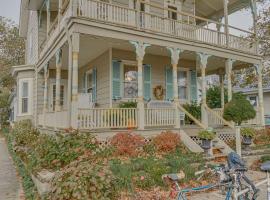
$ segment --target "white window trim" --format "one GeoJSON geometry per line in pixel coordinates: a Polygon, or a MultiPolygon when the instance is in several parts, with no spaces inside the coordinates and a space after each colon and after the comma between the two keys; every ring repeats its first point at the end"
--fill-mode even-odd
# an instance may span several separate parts
{"type": "Polygon", "coordinates": [[[27,116],[32,115],[33,96],[33,78],[22,78],[24,79],[19,79],[18,84],[19,84],[18,87],[19,88],[18,93],[18,116],[27,116]],[[29,83],[28,84],[28,112],[24,113],[22,113],[22,84],[25,82],[29,83]]]}

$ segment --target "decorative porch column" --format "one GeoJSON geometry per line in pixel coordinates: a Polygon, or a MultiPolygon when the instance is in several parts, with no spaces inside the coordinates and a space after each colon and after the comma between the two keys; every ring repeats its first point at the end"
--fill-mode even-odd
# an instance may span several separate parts
{"type": "Polygon", "coordinates": [[[221,95],[221,108],[224,109],[225,103],[225,96],[224,92],[225,94],[224,83],[224,74],[221,72],[220,71],[219,78],[220,83],[221,95]]]}
{"type": "Polygon", "coordinates": [[[43,101],[44,99],[43,106],[43,114],[45,114],[48,110],[48,86],[49,70],[49,63],[47,63],[44,68],[44,97],[43,101]]]}
{"type": "Polygon", "coordinates": [[[228,89],[228,101],[229,103],[232,99],[232,82],[231,78],[232,74],[233,63],[236,61],[232,59],[227,59],[226,62],[225,66],[226,68],[227,79],[228,89]]]}
{"type": "Polygon", "coordinates": [[[262,73],[263,65],[262,63],[258,65],[255,65],[256,73],[257,71],[258,81],[258,89],[259,105],[259,110],[261,122],[262,127],[263,126],[265,126],[265,119],[264,108],[263,91],[263,86],[262,73]]]}
{"type": "Polygon", "coordinates": [[[176,113],[175,120],[176,120],[175,127],[176,128],[180,128],[180,113],[178,108],[179,102],[178,87],[177,68],[179,60],[180,54],[180,53],[184,51],[178,48],[174,48],[168,47],[170,48],[166,48],[170,51],[171,57],[171,63],[173,70],[173,81],[174,101],[176,113]]]}
{"type": "Polygon", "coordinates": [[[144,111],[144,107],[143,88],[143,60],[145,53],[145,49],[151,45],[142,42],[134,41],[130,41],[131,44],[135,47],[136,53],[136,57],[138,68],[138,95],[137,99],[138,117],[138,129],[140,130],[144,130],[144,115],[145,115],[144,111]]]}
{"type": "Polygon", "coordinates": [[[61,91],[61,76],[62,60],[62,51],[63,50],[59,49],[56,54],[56,92],[55,107],[55,111],[57,112],[61,111],[61,94],[59,93],[61,93],[60,89],[61,91]]]}
{"type": "Polygon", "coordinates": [[[47,0],[46,3],[47,17],[47,37],[48,37],[51,24],[50,26],[50,23],[51,18],[50,11],[50,0],[47,0]]]}
{"type": "Polygon", "coordinates": [[[206,73],[206,69],[208,61],[208,58],[212,55],[209,55],[205,53],[197,53],[199,57],[200,61],[201,74],[202,82],[202,98],[201,115],[202,122],[207,128],[208,126],[208,116],[206,108],[205,110],[206,104],[206,73]]]}
{"type": "Polygon", "coordinates": [[[78,125],[78,69],[79,49],[80,43],[79,45],[80,35],[79,33],[73,33],[72,38],[72,89],[71,108],[71,124],[72,128],[76,129],[79,128],[78,125]]]}

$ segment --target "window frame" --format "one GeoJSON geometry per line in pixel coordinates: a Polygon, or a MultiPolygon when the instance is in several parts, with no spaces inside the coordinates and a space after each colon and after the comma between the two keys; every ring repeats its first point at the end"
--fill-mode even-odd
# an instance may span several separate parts
{"type": "MultiPolygon", "coordinates": [[[[123,61],[121,63],[121,75],[120,73],[121,79],[121,93],[120,91],[123,100],[132,100],[137,98],[138,97],[138,93],[137,91],[137,96],[135,97],[125,97],[125,83],[124,85],[125,81],[125,77],[124,70],[125,66],[132,66],[137,68],[138,69],[137,63],[136,62],[132,63],[134,62],[125,61],[127,62],[123,61]]],[[[138,76],[137,78],[137,87],[138,85],[138,76]]],[[[134,82],[136,82],[135,80],[134,82]]],[[[138,73],[138,70],[137,71],[138,73]]]]}
{"type": "Polygon", "coordinates": [[[24,116],[31,115],[32,113],[32,106],[31,108],[32,102],[32,96],[33,82],[33,78],[22,78],[24,79],[19,79],[17,88],[18,87],[19,88],[18,93],[19,100],[18,101],[18,116],[24,116]],[[23,97],[23,84],[26,83],[28,84],[27,93],[28,91],[27,97],[23,97]],[[27,112],[23,112],[23,99],[27,99],[27,112]]]}
{"type": "Polygon", "coordinates": [[[177,70],[177,82],[178,94],[178,98],[180,101],[185,103],[190,102],[190,70],[187,68],[182,68],[178,67],[177,70]],[[181,71],[186,73],[186,99],[180,99],[179,87],[180,87],[178,79],[179,79],[178,75],[179,71],[180,73],[181,71]]]}
{"type": "Polygon", "coordinates": [[[247,97],[250,103],[251,103],[252,100],[250,99],[255,97],[256,98],[255,102],[256,100],[256,105],[250,104],[254,107],[257,108],[258,106],[258,96],[256,95],[250,95],[247,97]]]}

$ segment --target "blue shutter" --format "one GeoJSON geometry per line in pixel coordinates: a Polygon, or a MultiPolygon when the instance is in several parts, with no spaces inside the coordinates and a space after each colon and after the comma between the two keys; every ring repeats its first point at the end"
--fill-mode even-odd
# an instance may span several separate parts
{"type": "Polygon", "coordinates": [[[193,102],[197,102],[197,74],[196,70],[191,70],[190,73],[190,101],[193,102]]]}
{"type": "Polygon", "coordinates": [[[147,101],[151,100],[151,65],[144,65],[143,70],[143,79],[144,83],[143,90],[144,99],[147,101]]]}
{"type": "Polygon", "coordinates": [[[118,61],[113,61],[112,68],[113,68],[112,71],[112,97],[113,99],[117,99],[121,98],[121,63],[118,61]]]}
{"type": "Polygon", "coordinates": [[[171,67],[166,67],[166,100],[172,100],[173,98],[173,72],[171,67]]]}
{"type": "Polygon", "coordinates": [[[92,76],[92,101],[95,102],[96,102],[97,96],[97,70],[95,69],[93,69],[92,76]]]}

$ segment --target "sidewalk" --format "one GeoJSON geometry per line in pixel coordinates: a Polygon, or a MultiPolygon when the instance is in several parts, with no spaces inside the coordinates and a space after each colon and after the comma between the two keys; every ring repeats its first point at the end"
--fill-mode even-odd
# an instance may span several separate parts
{"type": "Polygon", "coordinates": [[[0,200],[23,200],[23,198],[19,196],[23,193],[19,178],[17,175],[17,173],[11,157],[9,155],[7,146],[4,138],[0,135],[0,200]]]}

